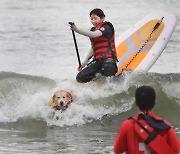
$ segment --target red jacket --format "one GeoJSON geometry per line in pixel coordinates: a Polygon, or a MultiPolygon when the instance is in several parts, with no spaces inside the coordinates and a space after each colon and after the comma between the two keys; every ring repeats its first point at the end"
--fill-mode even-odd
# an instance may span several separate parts
{"type": "Polygon", "coordinates": [[[102,36],[94,38],[90,38],[90,39],[92,46],[92,47],[94,51],[94,59],[97,60],[109,58],[112,58],[116,60],[116,54],[115,43],[114,39],[115,41],[114,30],[113,25],[109,22],[103,22],[103,23],[98,25],[98,26],[91,28],[91,31],[94,31],[98,30],[102,27],[107,24],[111,27],[113,33],[112,37],[108,37],[102,36]]]}
{"type": "MultiPolygon", "coordinates": [[[[134,128],[134,121],[132,120],[125,120],[121,126],[116,137],[114,144],[114,151],[117,152],[126,152],[126,154],[146,154],[146,152],[150,152],[151,154],[156,154],[152,152],[151,153],[150,150],[136,132],[134,128]]],[[[170,129],[166,130],[158,130],[158,134],[167,142],[169,146],[173,149],[174,153],[180,150],[180,145],[175,133],[172,127],[170,129]]],[[[159,117],[150,112],[147,114],[158,120],[162,120],[163,119],[159,117]]],[[[139,116],[135,116],[134,119],[138,120],[142,118],[138,115],[139,116]]],[[[164,122],[168,123],[167,121],[164,122]]]]}

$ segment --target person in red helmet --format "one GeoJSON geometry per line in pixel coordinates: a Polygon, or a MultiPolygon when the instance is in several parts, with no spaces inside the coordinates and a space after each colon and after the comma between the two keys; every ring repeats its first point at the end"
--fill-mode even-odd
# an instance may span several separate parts
{"type": "Polygon", "coordinates": [[[154,114],[151,110],[152,110],[155,104],[155,100],[156,96],[155,92],[153,88],[148,86],[143,86],[136,89],[135,98],[135,102],[138,107],[140,111],[138,115],[134,117],[131,117],[123,122],[116,136],[114,143],[114,152],[115,154],[119,154],[124,152],[127,154],[176,154],[180,152],[180,145],[177,137],[170,123],[154,114]]]}
{"type": "Polygon", "coordinates": [[[117,61],[115,45],[115,31],[113,25],[109,22],[105,21],[105,15],[104,13],[101,9],[97,8],[91,11],[90,14],[91,24],[92,22],[93,26],[89,31],[83,29],[77,28],[75,24],[74,23],[71,25],[71,29],[76,32],[82,35],[89,37],[91,42],[91,48],[86,58],[82,64],[78,69],[79,73],[77,74],[76,79],[79,82],[85,83],[90,81],[96,77],[96,73],[100,73],[104,76],[113,76],[115,75],[117,71],[117,67],[116,62],[117,61]],[[89,63],[89,61],[93,56],[93,60],[89,63]]]}

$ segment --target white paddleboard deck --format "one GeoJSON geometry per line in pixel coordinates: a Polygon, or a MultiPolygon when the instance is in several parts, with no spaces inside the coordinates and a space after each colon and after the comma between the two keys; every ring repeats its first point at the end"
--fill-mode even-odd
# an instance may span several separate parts
{"type": "Polygon", "coordinates": [[[129,69],[133,71],[147,71],[151,68],[165,48],[171,37],[176,25],[176,17],[170,13],[163,11],[159,10],[161,11],[156,11],[148,15],[126,31],[117,39],[116,44],[117,55],[118,61],[117,66],[118,64],[118,73],[115,75],[118,75],[122,73],[123,69],[129,69]],[[154,31],[152,30],[155,29],[154,31]]]}

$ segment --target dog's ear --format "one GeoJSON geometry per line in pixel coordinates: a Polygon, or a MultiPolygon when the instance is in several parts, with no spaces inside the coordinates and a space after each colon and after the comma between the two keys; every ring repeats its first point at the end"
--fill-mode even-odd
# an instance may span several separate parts
{"type": "Polygon", "coordinates": [[[72,99],[72,94],[69,92],[67,92],[67,96],[71,99],[72,99]]]}
{"type": "Polygon", "coordinates": [[[70,100],[69,101],[70,104],[72,101],[72,94],[69,92],[67,92],[67,96],[70,100]]]}
{"type": "Polygon", "coordinates": [[[52,98],[53,102],[54,101],[56,94],[55,96],[55,92],[52,98]]]}
{"type": "Polygon", "coordinates": [[[54,107],[57,106],[55,102],[54,101],[55,96],[53,95],[50,101],[50,106],[54,107]]]}

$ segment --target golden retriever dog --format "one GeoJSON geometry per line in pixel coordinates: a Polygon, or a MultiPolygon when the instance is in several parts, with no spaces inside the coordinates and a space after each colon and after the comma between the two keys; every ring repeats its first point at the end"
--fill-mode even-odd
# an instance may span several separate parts
{"type": "Polygon", "coordinates": [[[58,91],[56,91],[51,99],[50,103],[50,107],[51,105],[54,109],[59,110],[66,110],[72,101],[72,94],[69,92],[62,90],[58,91]]]}

